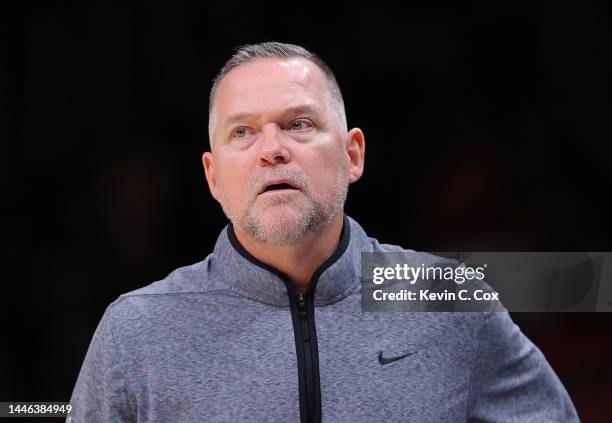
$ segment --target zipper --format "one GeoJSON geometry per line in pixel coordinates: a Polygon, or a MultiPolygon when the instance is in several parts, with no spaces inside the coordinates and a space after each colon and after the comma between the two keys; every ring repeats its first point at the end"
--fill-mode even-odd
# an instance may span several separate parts
{"type": "Polygon", "coordinates": [[[303,374],[304,388],[304,392],[301,396],[305,399],[304,409],[302,412],[302,420],[309,423],[319,421],[315,419],[315,384],[320,384],[315,375],[313,363],[318,361],[313,355],[311,327],[314,328],[314,322],[309,323],[308,308],[307,300],[308,296],[304,297],[303,292],[297,291],[297,314],[299,325],[300,333],[295,336],[300,340],[299,344],[302,354],[297,354],[303,356],[303,367],[300,372],[303,374]]]}
{"type": "Polygon", "coordinates": [[[301,423],[321,423],[321,395],[317,338],[314,317],[314,292],[319,274],[310,281],[308,292],[304,294],[298,291],[290,280],[285,280],[288,291],[294,331],[298,369],[300,418],[301,423]]]}
{"type": "Polygon", "coordinates": [[[344,216],[341,239],[336,250],[315,272],[310,281],[306,295],[296,290],[294,284],[285,274],[253,257],[240,243],[236,237],[231,224],[227,228],[228,238],[233,247],[245,258],[254,264],[276,275],[284,282],[288,293],[295,340],[298,370],[300,418],[301,423],[320,423],[322,418],[318,346],[314,315],[314,294],[318,280],[322,273],[340,258],[347,249],[350,241],[350,226],[348,218],[344,216]]]}

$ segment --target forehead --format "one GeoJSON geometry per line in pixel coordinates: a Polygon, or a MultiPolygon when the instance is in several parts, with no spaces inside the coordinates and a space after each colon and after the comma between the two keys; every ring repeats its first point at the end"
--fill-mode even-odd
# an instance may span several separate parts
{"type": "Polygon", "coordinates": [[[299,105],[307,104],[321,108],[326,107],[327,91],[328,87],[325,76],[318,66],[306,59],[301,58],[278,59],[274,58],[261,58],[234,68],[222,79],[217,91],[214,105],[220,124],[229,114],[242,113],[265,114],[279,112],[284,109],[299,105]]]}

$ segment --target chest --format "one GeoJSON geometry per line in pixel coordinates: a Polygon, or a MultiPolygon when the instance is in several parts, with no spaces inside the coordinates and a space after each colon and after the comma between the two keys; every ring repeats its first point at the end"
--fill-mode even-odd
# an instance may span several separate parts
{"type": "MultiPolygon", "coordinates": [[[[139,413],[145,421],[300,421],[299,368],[291,313],[287,308],[241,308],[232,312],[220,310],[215,314],[181,316],[180,312],[144,327],[138,339],[132,339],[130,356],[133,361],[130,381],[138,397],[139,413]]],[[[322,416],[324,421],[343,422],[374,421],[405,421],[408,416],[419,416],[415,421],[460,421],[464,414],[469,382],[469,348],[460,342],[460,337],[449,335],[445,326],[420,328],[417,321],[379,314],[376,318],[344,303],[343,309],[332,307],[316,307],[315,312],[322,416]]]]}

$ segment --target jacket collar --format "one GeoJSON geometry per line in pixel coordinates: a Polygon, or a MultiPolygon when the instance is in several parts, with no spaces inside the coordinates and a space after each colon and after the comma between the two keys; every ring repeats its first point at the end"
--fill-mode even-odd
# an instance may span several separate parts
{"type": "MultiPolygon", "coordinates": [[[[230,290],[238,294],[266,304],[277,306],[289,306],[289,295],[296,295],[295,287],[288,277],[278,270],[262,262],[251,255],[240,243],[235,235],[232,225],[228,224],[221,233],[216,243],[213,255],[218,259],[213,261],[213,271],[230,285],[230,290]]],[[[311,280],[308,294],[314,294],[314,300],[315,306],[331,304],[348,296],[359,283],[359,275],[361,252],[371,249],[369,239],[364,231],[356,221],[345,215],[340,241],[336,250],[315,272],[311,280]]]]}

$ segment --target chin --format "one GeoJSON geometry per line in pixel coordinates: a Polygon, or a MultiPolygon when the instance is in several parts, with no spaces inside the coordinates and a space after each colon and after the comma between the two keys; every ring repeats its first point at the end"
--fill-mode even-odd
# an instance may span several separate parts
{"type": "Polygon", "coordinates": [[[255,214],[248,216],[241,220],[241,225],[242,230],[258,241],[265,242],[277,245],[291,245],[296,243],[303,239],[305,235],[315,229],[317,222],[316,216],[311,213],[305,212],[294,207],[283,207],[277,206],[267,208],[264,212],[255,214]]]}
{"type": "Polygon", "coordinates": [[[255,219],[260,227],[265,230],[272,231],[278,231],[284,228],[297,228],[303,226],[305,222],[311,220],[309,214],[294,207],[277,206],[268,208],[265,212],[255,217],[255,219]]]}

